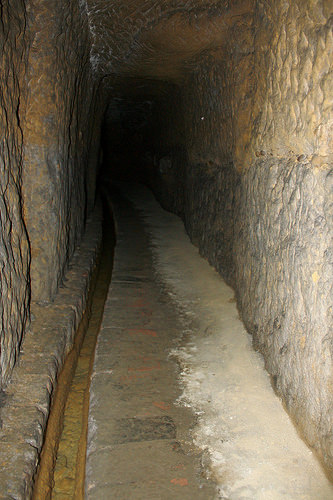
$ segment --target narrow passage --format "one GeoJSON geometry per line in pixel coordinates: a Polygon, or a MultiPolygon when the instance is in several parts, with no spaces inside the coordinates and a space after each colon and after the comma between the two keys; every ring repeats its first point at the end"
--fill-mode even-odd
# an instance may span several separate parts
{"type": "Polygon", "coordinates": [[[91,384],[86,483],[86,497],[90,499],[112,498],[123,499],[205,499],[214,498],[215,486],[205,479],[202,469],[201,454],[193,445],[189,432],[193,422],[193,412],[175,403],[180,393],[177,377],[177,364],[168,358],[170,350],[178,345],[182,336],[182,328],[160,283],[156,282],[152,265],[152,255],[149,241],[138,213],[122,198],[114,196],[117,239],[112,282],[105,307],[102,327],[99,335],[91,384]]]}
{"type": "Polygon", "coordinates": [[[115,198],[116,227],[117,239],[113,277],[107,300],[96,352],[91,384],[85,493],[87,499],[115,498],[120,499],[210,499],[217,498],[233,500],[328,500],[333,498],[333,489],[316,458],[301,439],[272,388],[261,356],[253,350],[250,337],[239,319],[233,292],[190,243],[180,219],[160,208],[149,191],[139,186],[122,187],[128,202],[119,197],[115,198]],[[181,371],[172,361],[178,361],[181,371]],[[211,473],[211,481],[205,479],[211,473]]]}

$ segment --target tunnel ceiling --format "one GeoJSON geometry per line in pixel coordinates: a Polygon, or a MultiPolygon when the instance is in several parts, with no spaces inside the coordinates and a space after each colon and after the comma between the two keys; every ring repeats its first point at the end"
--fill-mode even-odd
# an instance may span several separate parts
{"type": "MultiPolygon", "coordinates": [[[[231,29],[236,30],[240,24],[251,23],[253,0],[238,0],[184,1],[166,0],[162,1],[148,0],[125,1],[121,0],[88,0],[89,19],[93,42],[91,56],[91,60],[96,73],[122,92],[146,92],[153,89],[159,93],[164,87],[156,82],[181,83],[189,70],[193,70],[200,55],[208,51],[223,52],[222,48],[229,35],[231,29]]],[[[237,45],[237,36],[234,41],[237,45]]]]}

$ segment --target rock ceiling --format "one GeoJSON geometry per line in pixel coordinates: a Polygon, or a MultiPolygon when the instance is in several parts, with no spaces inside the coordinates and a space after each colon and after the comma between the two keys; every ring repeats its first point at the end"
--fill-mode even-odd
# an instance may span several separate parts
{"type": "Polygon", "coordinates": [[[179,83],[193,66],[201,53],[212,50],[219,51],[223,46],[230,28],[246,22],[250,22],[253,0],[186,0],[158,0],[87,0],[89,19],[93,42],[91,56],[91,60],[96,73],[102,77],[107,77],[123,86],[125,82],[144,82],[141,86],[150,85],[157,81],[179,83]]]}

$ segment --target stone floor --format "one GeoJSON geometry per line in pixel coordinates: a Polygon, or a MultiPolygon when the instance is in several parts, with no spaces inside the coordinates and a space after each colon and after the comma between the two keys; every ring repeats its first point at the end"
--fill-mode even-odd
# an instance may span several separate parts
{"type": "Polygon", "coordinates": [[[125,193],[127,201],[119,195],[114,196],[117,239],[114,269],[97,346],[91,385],[85,494],[87,499],[148,500],[190,499],[267,500],[333,500],[333,489],[312,453],[301,440],[273,390],[262,359],[252,348],[250,338],[239,319],[233,292],[191,245],[178,218],[162,210],[146,190],[132,186],[125,193]]]}
{"type": "Polygon", "coordinates": [[[180,393],[177,377],[177,365],[167,357],[169,352],[180,343],[182,328],[168,298],[154,276],[150,243],[138,213],[126,202],[115,195],[114,200],[117,228],[117,243],[112,282],[105,308],[103,323],[99,336],[92,378],[88,438],[86,499],[114,499],[209,499],[215,497],[215,484],[206,480],[202,465],[202,455],[193,445],[190,436],[190,427],[195,423],[192,411],[175,403],[180,393]]]}

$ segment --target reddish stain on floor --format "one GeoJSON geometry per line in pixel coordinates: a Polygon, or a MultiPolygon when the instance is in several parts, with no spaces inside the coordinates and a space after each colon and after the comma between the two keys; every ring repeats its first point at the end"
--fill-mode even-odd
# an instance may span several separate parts
{"type": "Polygon", "coordinates": [[[189,484],[187,479],[185,478],[175,478],[170,481],[171,483],[182,487],[187,486],[189,484]]]}
{"type": "Polygon", "coordinates": [[[155,330],[147,329],[129,329],[128,331],[129,335],[145,335],[153,337],[157,337],[158,336],[156,331],[155,330]]]}

